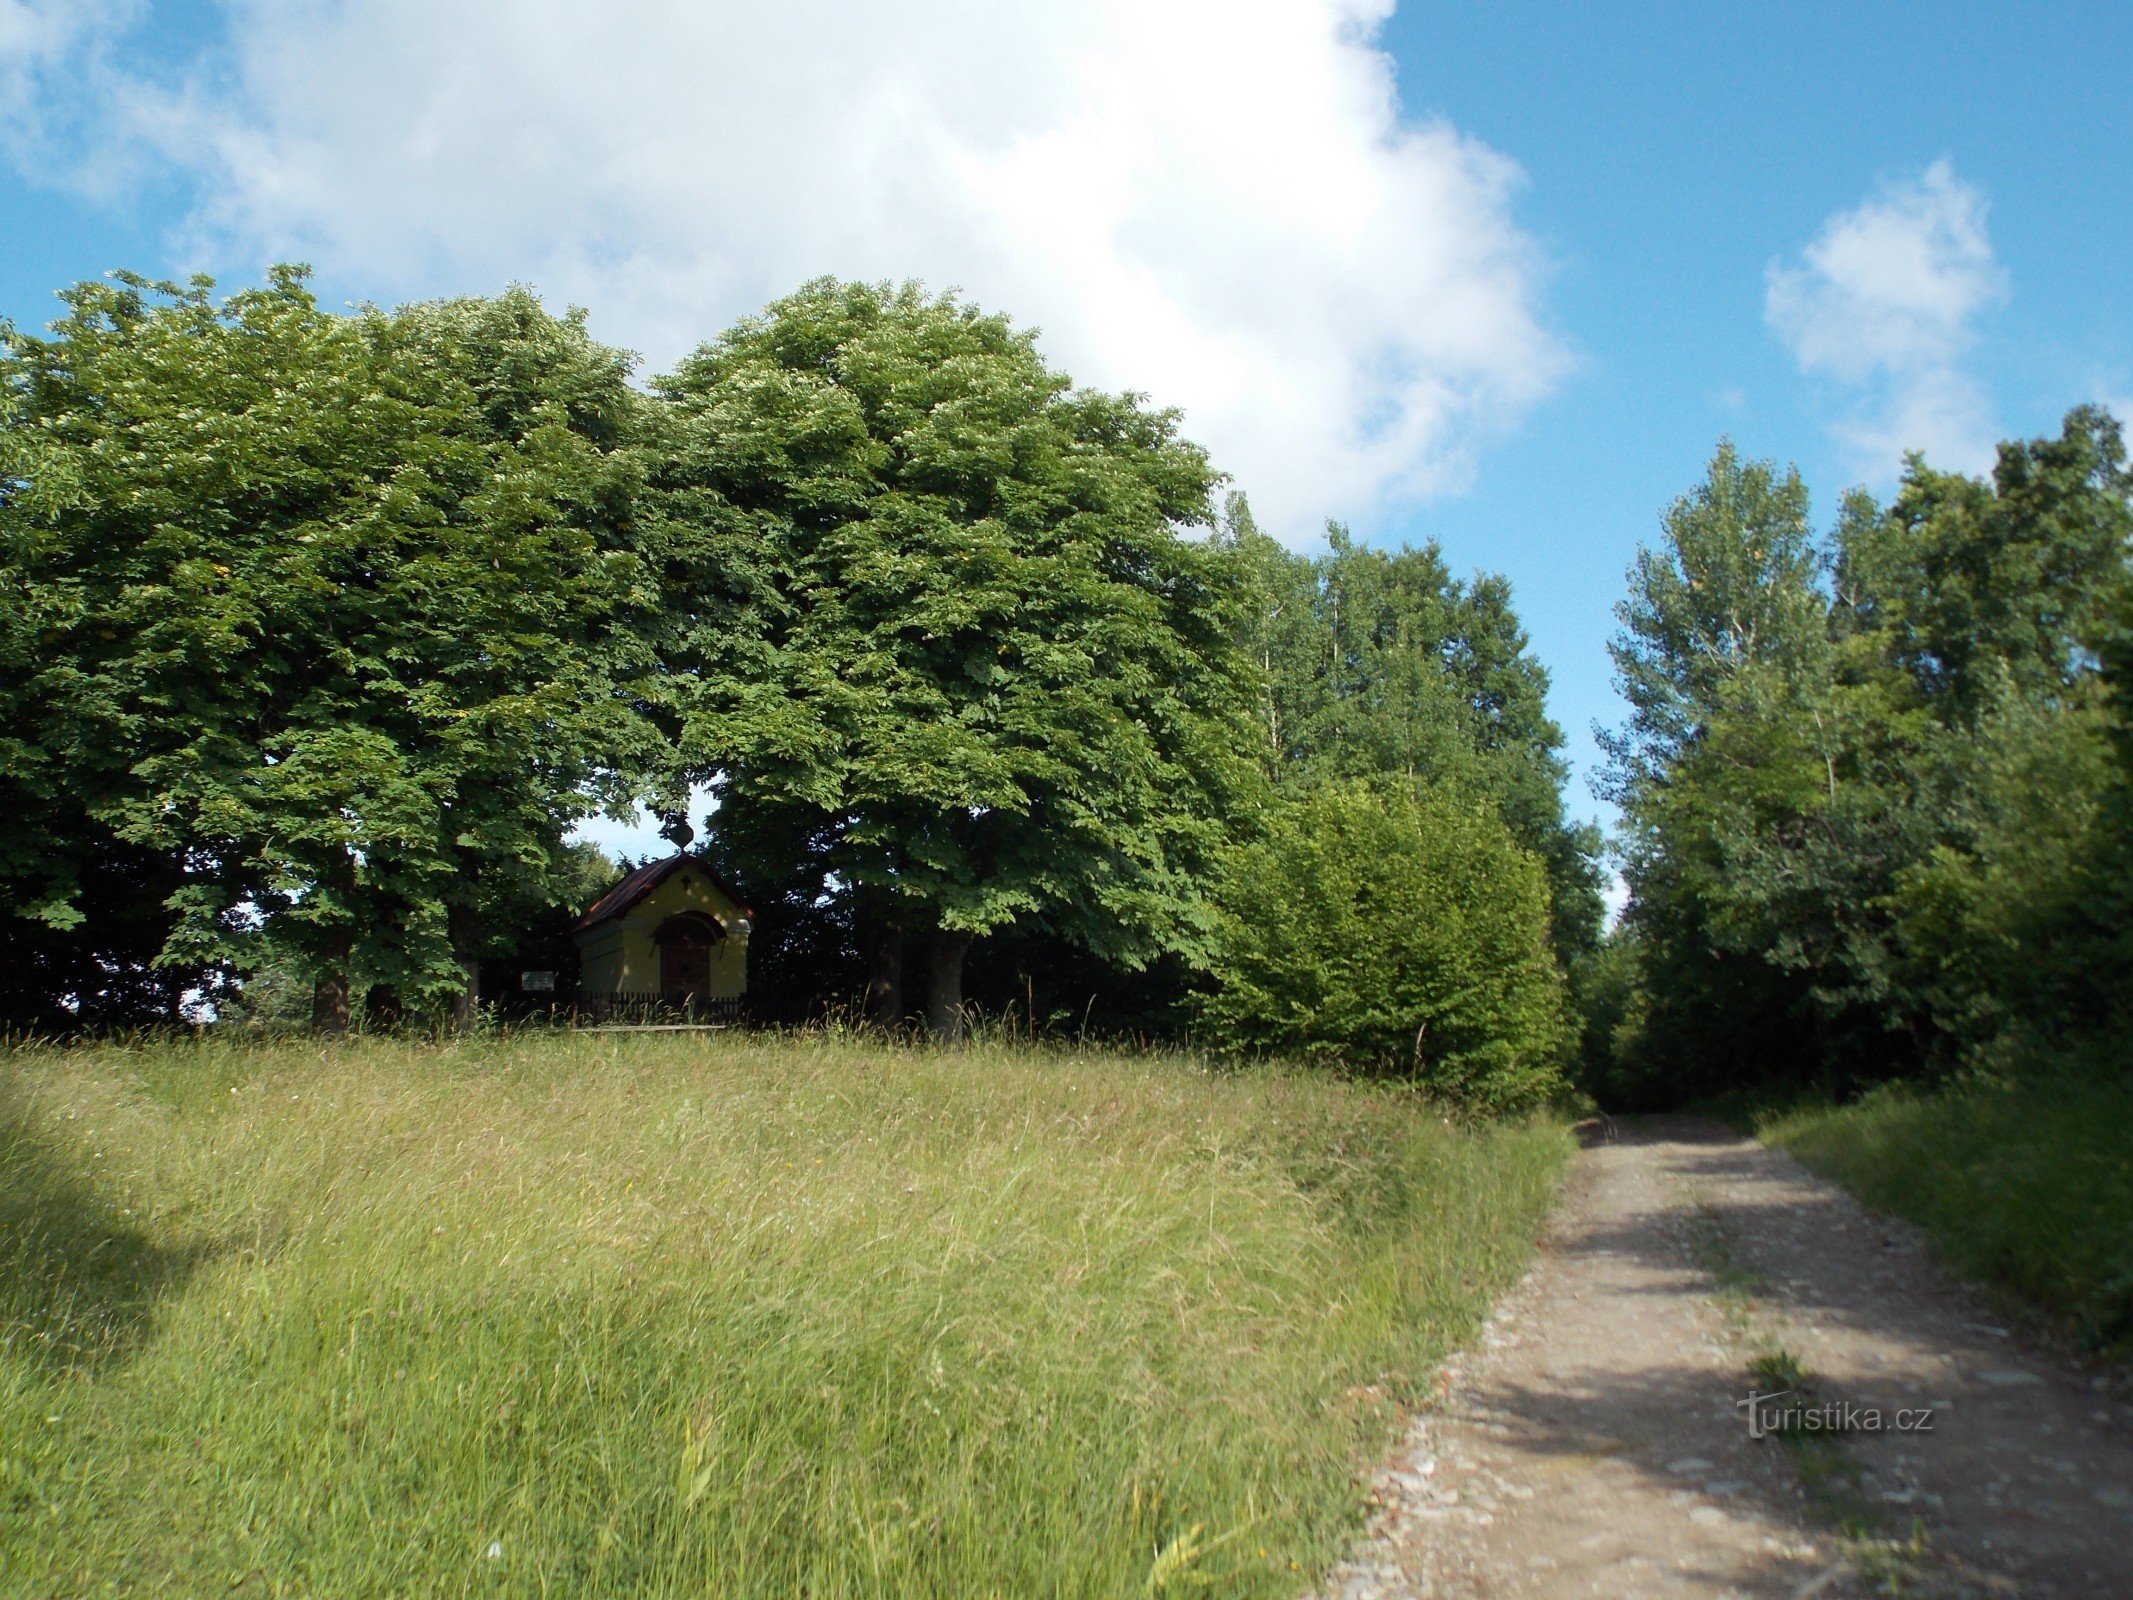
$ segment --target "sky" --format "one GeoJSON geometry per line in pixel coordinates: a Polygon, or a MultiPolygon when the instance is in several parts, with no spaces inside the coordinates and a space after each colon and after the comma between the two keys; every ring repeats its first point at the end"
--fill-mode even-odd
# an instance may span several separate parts
{"type": "MultiPolygon", "coordinates": [[[[1454,568],[1510,577],[1574,760],[1572,810],[1596,817],[1594,724],[1620,720],[1605,648],[1626,567],[1723,437],[1803,471],[1825,524],[1847,486],[1888,494],[1908,448],[1965,471],[1989,469],[1994,439],[2051,431],[2070,405],[2098,399],[2133,417],[2133,12],[2121,4],[1397,4],[1384,0],[924,0],[736,5],[699,0],[0,0],[0,316],[36,328],[56,313],[55,288],[115,268],[244,284],[274,260],[308,260],[327,303],[401,300],[529,282],[655,370],[808,277],[917,278],[1015,316],[1074,379],[1172,404],[1273,532],[1307,550],[1336,517],[1367,543],[1440,542],[1454,568]]],[[[653,849],[647,833],[601,827],[609,845],[653,849]]]]}

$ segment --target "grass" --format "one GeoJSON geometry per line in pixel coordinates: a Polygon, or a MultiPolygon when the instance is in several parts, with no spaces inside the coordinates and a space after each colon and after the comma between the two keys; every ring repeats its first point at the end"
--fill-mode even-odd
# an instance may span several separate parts
{"type": "Polygon", "coordinates": [[[2133,1080],[2072,1075],[2000,1085],[1968,1082],[1929,1092],[1887,1088],[1849,1106],[1800,1108],[1760,1118],[1757,1132],[1789,1149],[1810,1167],[1848,1187],[1869,1206],[1905,1217],[1924,1228],[1941,1254],[1957,1270],[2011,1292],[2073,1328],[2088,1345],[2123,1356],[2133,1349],[2133,1080]]]}
{"type": "Polygon", "coordinates": [[[1415,1098],[1316,1076],[1210,1072],[1194,1060],[980,1047],[944,1055],[836,1039],[529,1035],[451,1045],[173,1043],[0,1055],[0,1593],[302,1595],[1292,1595],[1340,1551],[1361,1520],[1360,1472],[1387,1447],[1429,1373],[1520,1264],[1570,1146],[1560,1124],[1456,1128],[1415,1098]]]}

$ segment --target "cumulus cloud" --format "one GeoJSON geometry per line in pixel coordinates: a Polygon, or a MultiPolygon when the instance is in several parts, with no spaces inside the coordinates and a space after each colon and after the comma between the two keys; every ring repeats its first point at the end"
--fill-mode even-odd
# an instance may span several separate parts
{"type": "Polygon", "coordinates": [[[1986,231],[1986,200],[1942,159],[1916,179],[1891,184],[1856,208],[1834,215],[1795,265],[1772,263],[1766,278],[1766,316],[1804,371],[1853,392],[1852,410],[1832,429],[1863,470],[1880,479],[1891,475],[1905,450],[1922,450],[1940,467],[1976,471],[1991,465],[1995,437],[1986,390],[1964,366],[1979,314],[2004,297],[2006,284],[1986,231]]]}
{"type": "Polygon", "coordinates": [[[193,175],[206,199],[194,220],[202,257],[306,255],[397,295],[523,280],[592,309],[597,330],[659,363],[812,275],[925,279],[1042,327],[1045,349],[1081,382],[1138,389],[1185,410],[1187,428],[1252,495],[1263,520],[1300,539],[1323,519],[1460,488],[1490,435],[1514,424],[1562,375],[1566,355],[1538,313],[1541,261],[1511,211],[1520,176],[1511,161],[1448,125],[1403,120],[1389,59],[1373,42],[1392,0],[1065,0],[1025,7],[980,0],[792,0],[773,6],[682,0],[226,0],[227,50],[185,93],[135,94],[130,127],[193,175]]]}

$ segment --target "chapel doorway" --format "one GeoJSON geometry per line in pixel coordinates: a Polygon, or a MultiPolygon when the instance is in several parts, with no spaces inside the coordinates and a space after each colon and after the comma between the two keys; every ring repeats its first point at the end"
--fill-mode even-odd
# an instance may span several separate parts
{"type": "Polygon", "coordinates": [[[711,951],[724,932],[712,918],[700,912],[687,912],[666,919],[653,934],[660,953],[660,985],[662,1001],[679,1006],[709,998],[711,951]]]}

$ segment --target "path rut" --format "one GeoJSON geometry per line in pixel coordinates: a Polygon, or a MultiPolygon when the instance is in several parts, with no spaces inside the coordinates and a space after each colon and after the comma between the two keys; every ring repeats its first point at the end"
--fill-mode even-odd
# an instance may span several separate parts
{"type": "Polygon", "coordinates": [[[1874,1216],[1790,1159],[1707,1121],[1659,1119],[1602,1126],[1577,1162],[1533,1268],[1493,1315],[1476,1347],[1448,1366],[1405,1446],[1374,1487],[1378,1510],[1367,1545],[1321,1591],[1327,1599],[1595,1596],[1641,1600],[1878,1595],[2133,1597],[2133,1407],[2122,1379],[2084,1370],[2006,1324],[1975,1291],[1940,1272],[1910,1228],[1874,1216]],[[1805,1368],[1815,1400],[1880,1412],[1882,1432],[1855,1429],[1834,1445],[1751,1438],[1742,1409],[1754,1356],[1779,1349],[1805,1368]],[[1896,1432],[1897,1413],[1931,1412],[1924,1431],[1896,1432]]]}

